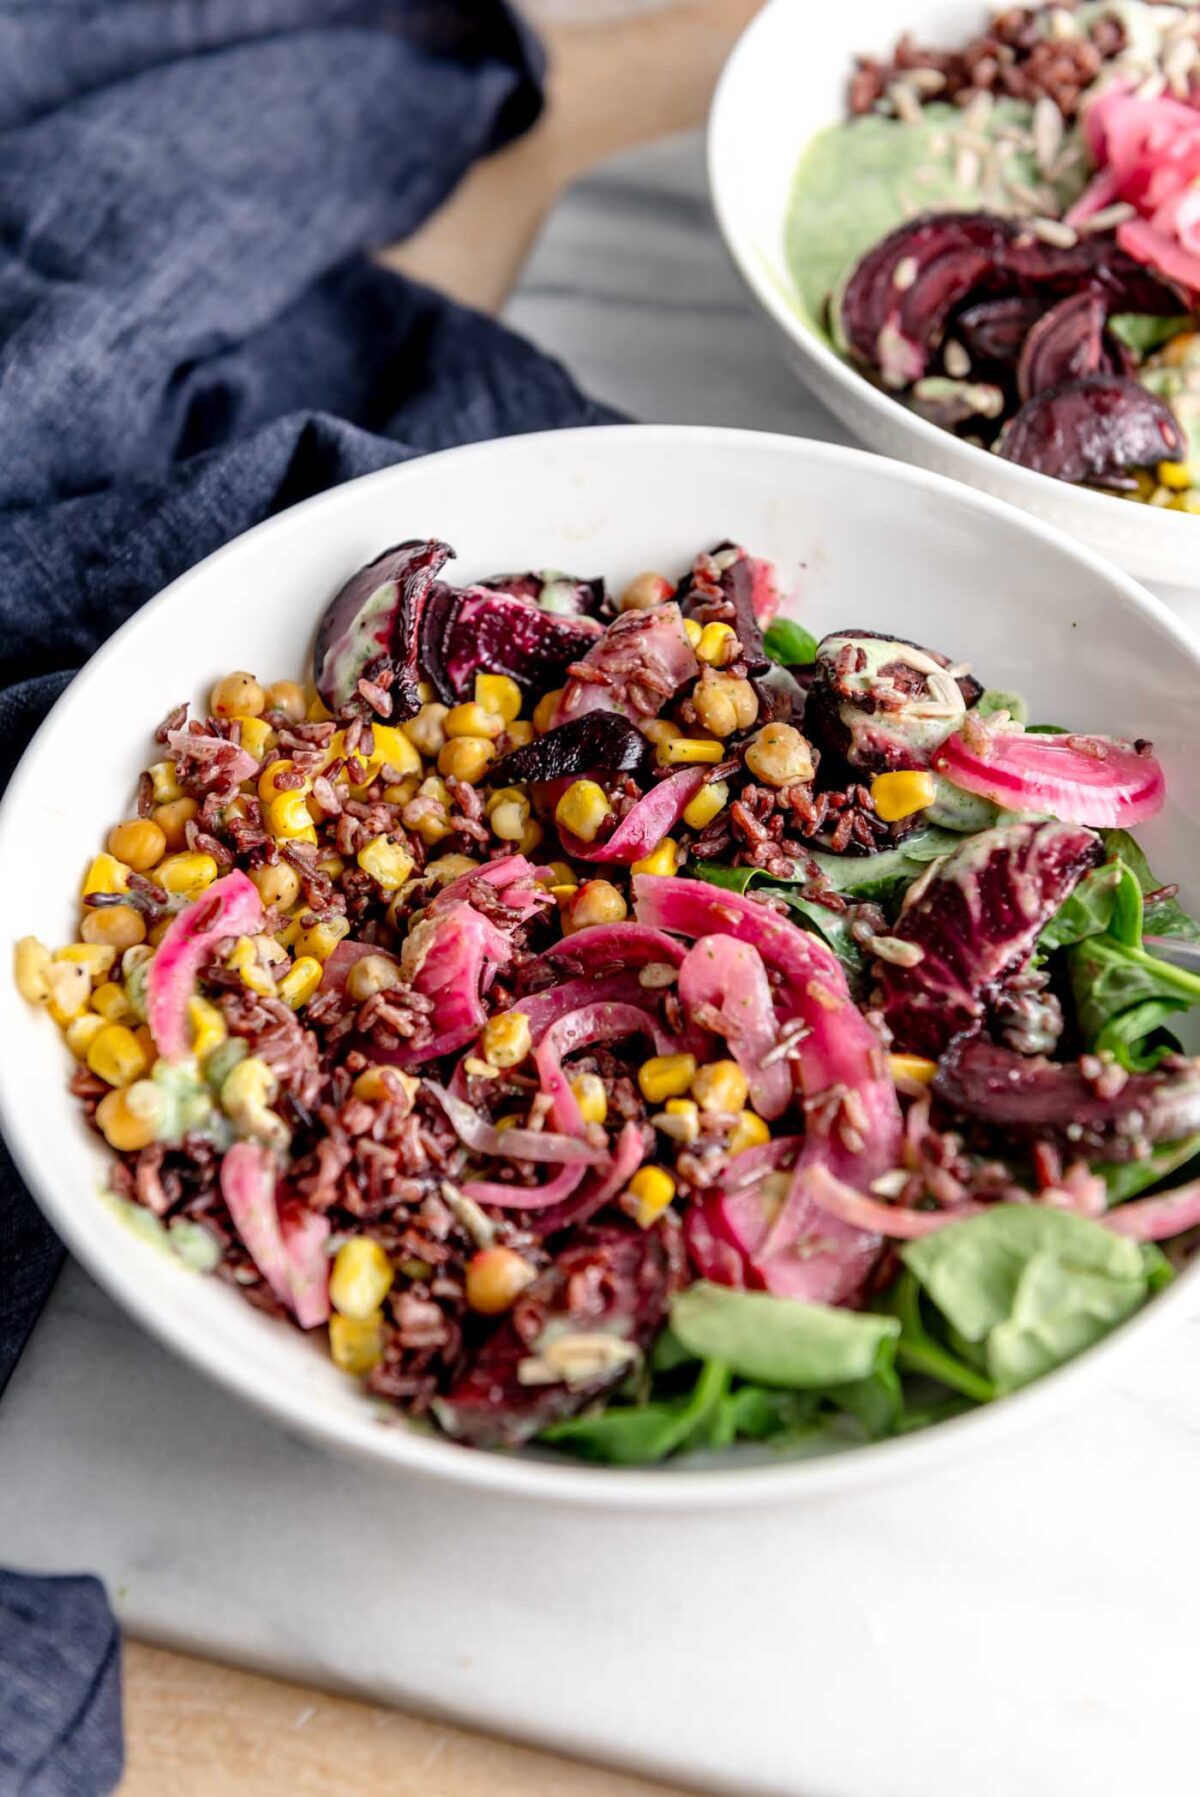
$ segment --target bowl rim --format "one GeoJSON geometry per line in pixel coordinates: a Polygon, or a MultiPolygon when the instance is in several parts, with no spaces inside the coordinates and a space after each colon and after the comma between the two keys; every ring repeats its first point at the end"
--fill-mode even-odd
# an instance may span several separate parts
{"type": "MultiPolygon", "coordinates": [[[[308,1439],[378,1466],[537,1501],[649,1511],[776,1503],[853,1491],[946,1461],[962,1445],[981,1444],[1051,1407],[1117,1354],[1129,1360],[1158,1330],[1200,1310],[1200,1261],[1136,1316],[1084,1354],[1014,1395],[918,1433],[809,1459],[691,1470],[619,1469],[471,1449],[403,1425],[383,1426],[373,1409],[351,1416],[315,1414],[292,1383],[247,1367],[218,1338],[182,1321],[137,1278],[137,1259],[94,1250],[75,1220],[75,1206],[41,1170],[35,1125],[23,1117],[12,1056],[0,1067],[0,1127],[24,1183],[73,1254],[104,1289],[164,1346],[243,1400],[308,1439]]],[[[598,439],[633,438],[675,450],[683,443],[735,455],[742,447],[766,448],[800,467],[818,462],[936,496],[951,507],[988,517],[1075,561],[1133,612],[1156,625],[1200,674],[1200,642],[1164,604],[1126,573],[1062,531],[988,494],[931,471],[860,450],[782,434],[715,426],[611,425],[542,432],[443,450],[366,475],[301,502],[233,539],[173,580],[112,633],[64,690],[27,745],[0,804],[0,860],[35,793],[31,788],[34,750],[60,722],[84,684],[103,682],[119,669],[127,645],[149,613],[181,604],[198,575],[240,555],[246,542],[301,529],[366,486],[402,486],[414,468],[441,462],[449,469],[501,459],[516,445],[547,445],[563,456],[598,439]]]]}
{"type": "MultiPolygon", "coordinates": [[[[877,387],[819,338],[764,267],[761,253],[742,224],[736,156],[726,152],[734,137],[729,121],[743,83],[753,86],[754,70],[770,51],[773,32],[786,30],[782,20],[800,17],[791,0],[767,0],[736,41],[723,67],[710,106],[706,129],[706,172],[714,213],[727,253],[753,297],[801,354],[815,364],[828,379],[946,465],[962,467],[962,480],[973,484],[997,468],[994,454],[962,439],[917,414],[877,387]]],[[[1094,527],[1099,535],[1107,535],[1114,497],[1005,461],[999,478],[1012,482],[1014,499],[1036,511],[1051,489],[1057,502],[1079,505],[1078,531],[1094,527]]],[[[1144,515],[1147,522],[1135,524],[1139,534],[1145,533],[1145,550],[1184,568],[1189,557],[1194,565],[1199,550],[1185,513],[1147,505],[1137,508],[1127,526],[1144,515]]],[[[805,139],[805,144],[830,121],[821,121],[805,139]]]]}

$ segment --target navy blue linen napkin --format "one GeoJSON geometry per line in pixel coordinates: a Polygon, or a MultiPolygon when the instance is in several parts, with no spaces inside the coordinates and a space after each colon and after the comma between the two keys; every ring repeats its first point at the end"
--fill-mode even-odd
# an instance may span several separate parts
{"type": "MultiPolygon", "coordinates": [[[[503,0],[36,0],[0,0],[0,783],[71,674],[113,629],[167,581],[252,524],[328,486],[430,450],[519,431],[602,421],[560,367],[493,322],[369,262],[362,250],[405,236],[437,206],[472,162],[527,129],[541,109],[541,53],[503,0]]],[[[111,1618],[85,1614],[98,1589],[81,1581],[0,1598],[0,1794],[107,1791],[120,1758],[76,1749],[84,1726],[118,1742],[111,1618]],[[30,1687],[16,1670],[38,1665],[47,1709],[22,1715],[30,1687]]],[[[0,1156],[0,1391],[56,1274],[62,1251],[0,1156]]]]}

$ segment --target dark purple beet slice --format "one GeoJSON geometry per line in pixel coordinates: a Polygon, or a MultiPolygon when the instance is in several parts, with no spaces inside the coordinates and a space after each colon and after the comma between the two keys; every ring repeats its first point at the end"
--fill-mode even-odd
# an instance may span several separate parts
{"type": "Polygon", "coordinates": [[[358,682],[386,668],[392,672],[390,720],[399,721],[414,715],[419,706],[420,648],[424,613],[435,576],[454,552],[447,544],[434,540],[409,540],[390,549],[350,578],[330,603],[319,622],[314,649],[314,680],[319,696],[334,714],[358,698],[358,682]]]}
{"type": "Polygon", "coordinates": [[[713,620],[729,622],[737,635],[748,670],[752,676],[764,673],[772,665],[764,650],[762,631],[754,606],[757,562],[745,550],[727,541],[718,545],[709,556],[703,556],[681,583],[675,596],[684,614],[702,624],[713,620]],[[730,557],[735,557],[712,578],[705,565],[730,557]]]}
{"type": "Polygon", "coordinates": [[[489,1332],[471,1363],[434,1407],[440,1424],[453,1437],[481,1447],[516,1446],[555,1421],[570,1415],[628,1376],[630,1361],[573,1388],[564,1383],[523,1383],[518,1373],[522,1363],[536,1359],[539,1343],[567,1334],[608,1335],[647,1351],[665,1320],[670,1297],[683,1277],[683,1252],[678,1230],[671,1224],[650,1229],[593,1226],[579,1229],[571,1244],[520,1298],[511,1314],[489,1332]]]}
{"type": "Polygon", "coordinates": [[[478,583],[481,587],[534,601],[544,610],[559,616],[599,616],[605,601],[605,584],[602,578],[588,580],[551,570],[543,570],[492,576],[478,583]]]}
{"type": "Polygon", "coordinates": [[[1165,403],[1137,382],[1126,377],[1107,374],[1077,380],[1036,395],[1024,405],[1003,431],[996,449],[1002,457],[1037,472],[1073,483],[1109,481],[1132,470],[1182,458],[1187,450],[1183,431],[1165,403]]]}
{"type": "Polygon", "coordinates": [[[1087,828],[1055,822],[1017,822],[971,836],[932,874],[924,890],[903,910],[891,936],[915,957],[911,964],[881,960],[878,964],[879,1002],[897,1050],[937,1058],[954,1036],[981,1023],[990,999],[1006,975],[1026,960],[1040,931],[1086,871],[1103,857],[1099,839],[1087,828]]]}
{"type": "MultiPolygon", "coordinates": [[[[870,630],[850,629],[833,633],[820,643],[804,708],[804,732],[822,752],[822,784],[837,783],[841,776],[929,766],[931,750],[910,739],[903,708],[885,710],[879,701],[855,686],[852,674],[842,669],[835,645],[845,639],[865,645],[886,642],[917,650],[945,670],[952,666],[948,656],[919,644],[870,630]],[[855,729],[843,714],[848,706],[856,713],[855,729]],[[878,716],[879,729],[870,728],[865,721],[878,716]]],[[[915,702],[929,697],[928,678],[897,657],[882,664],[878,671],[915,702]]],[[[955,679],[966,709],[976,704],[984,688],[970,673],[955,679]]],[[[954,720],[947,720],[946,731],[954,729],[954,720]]]]}
{"type": "Polygon", "coordinates": [[[556,727],[502,759],[489,775],[493,783],[538,782],[597,772],[611,773],[631,772],[639,767],[648,755],[649,743],[639,729],[618,713],[595,710],[556,727]]]}
{"type": "MultiPolygon", "coordinates": [[[[923,273],[950,250],[970,253],[980,279],[990,267],[1000,267],[1010,231],[1008,221],[982,213],[927,214],[901,225],[867,252],[855,268],[841,296],[840,321],[844,338],[856,358],[869,366],[879,367],[879,339],[886,326],[898,332],[902,310],[907,321],[930,323],[919,297],[913,298],[923,273]]],[[[972,288],[961,286],[964,265],[955,269],[957,298],[960,302],[972,288]]],[[[939,292],[943,289],[947,270],[935,277],[939,292]]],[[[923,343],[919,346],[927,356],[932,346],[923,343]]]]}
{"type": "Polygon", "coordinates": [[[981,301],[960,312],[952,325],[952,334],[962,345],[971,361],[973,372],[978,368],[1015,366],[1027,334],[1045,308],[1032,296],[1013,295],[1006,298],[981,301]]]}
{"type": "Polygon", "coordinates": [[[1087,289],[1063,299],[1046,311],[1028,331],[1017,366],[1017,388],[1023,403],[1043,391],[1102,372],[1106,359],[1104,332],[1107,314],[1106,300],[1096,291],[1087,289]]]}
{"type": "Polygon", "coordinates": [[[422,646],[422,669],[444,702],[451,704],[471,696],[476,672],[506,673],[525,688],[540,692],[561,684],[569,665],[585,655],[603,633],[600,622],[583,616],[561,617],[542,610],[533,600],[478,586],[455,589],[439,582],[426,609],[422,646]]]}
{"type": "Polygon", "coordinates": [[[1010,1141],[1050,1141],[1067,1151],[1123,1160],[1135,1157],[1139,1140],[1153,1142],[1176,1141],[1200,1130],[1200,1064],[1178,1056],[1151,1073],[1130,1074],[1109,1097],[1100,1096],[1075,1063],[1059,1065],[1040,1056],[1027,1058],[980,1035],[964,1036],[953,1042],[940,1062],[933,1089],[939,1099],[959,1115],[980,1122],[1010,1141]]]}

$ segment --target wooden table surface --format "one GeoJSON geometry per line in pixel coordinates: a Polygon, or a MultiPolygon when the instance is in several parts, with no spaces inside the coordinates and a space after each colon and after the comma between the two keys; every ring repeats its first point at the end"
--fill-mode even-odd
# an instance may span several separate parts
{"type": "MultiPolygon", "coordinates": [[[[672,1797],[665,1787],[574,1763],[444,1725],[129,1642],[124,1661],[128,1766],[121,1797],[325,1797],[568,1797],[672,1797]]],[[[386,261],[466,301],[492,311],[502,303],[547,211],[558,193],[586,168],[623,148],[702,123],[721,62],[761,0],[528,0],[550,55],[547,111],[536,129],[516,145],[479,166],[420,234],[386,253],[386,261]]]]}

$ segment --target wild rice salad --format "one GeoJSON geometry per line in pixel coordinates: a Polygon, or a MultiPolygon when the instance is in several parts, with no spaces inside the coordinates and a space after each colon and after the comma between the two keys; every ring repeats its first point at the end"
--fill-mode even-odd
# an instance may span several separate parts
{"type": "Polygon", "coordinates": [[[680,581],[645,572],[613,604],[602,582],[542,570],[452,587],[445,543],[404,542],[355,575],[332,601],[317,632],[314,687],[237,671],[217,679],[204,716],[167,715],[132,808],[85,871],[78,940],[54,952],[28,937],[15,949],[18,987],[58,1023],[78,1064],[70,1087],[113,1152],[111,1192],[131,1220],[265,1310],[327,1340],[333,1361],[380,1399],[468,1444],[508,1447],[534,1438],[610,1464],[651,1462],[688,1448],[890,1435],[1010,1392],[1098,1340],[1166,1281],[1200,1216],[1200,1184],[1146,1196],[1200,1149],[1200,1078],[1165,1026],[1200,999],[1200,980],[1153,954],[1151,938],[1200,934],[1125,829],[1161,806],[1164,779],[1147,743],[1056,733],[937,650],[851,628],[816,640],[776,614],[774,571],[737,545],[700,554],[680,581]]]}
{"type": "Polygon", "coordinates": [[[1152,0],[1060,0],[999,10],[970,41],[949,47],[924,47],[905,34],[887,60],[861,56],[848,85],[848,119],[814,138],[797,169],[788,228],[789,265],[809,321],[869,378],[933,423],[1032,470],[1173,510],[1200,509],[1200,7],[1152,0]]]}

